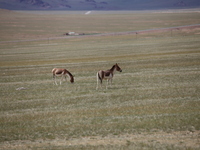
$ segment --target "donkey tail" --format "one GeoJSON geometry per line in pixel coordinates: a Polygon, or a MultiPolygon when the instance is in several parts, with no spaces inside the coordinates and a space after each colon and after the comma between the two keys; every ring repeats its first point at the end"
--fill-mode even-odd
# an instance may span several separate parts
{"type": "Polygon", "coordinates": [[[98,89],[99,79],[101,83],[101,87],[102,85],[102,79],[100,75],[100,71],[98,72],[97,73],[97,85],[96,89],[98,89]]]}
{"type": "Polygon", "coordinates": [[[102,78],[100,74],[102,72],[100,71],[98,72],[97,73],[97,81],[99,79],[101,82],[102,84],[102,78]]]}

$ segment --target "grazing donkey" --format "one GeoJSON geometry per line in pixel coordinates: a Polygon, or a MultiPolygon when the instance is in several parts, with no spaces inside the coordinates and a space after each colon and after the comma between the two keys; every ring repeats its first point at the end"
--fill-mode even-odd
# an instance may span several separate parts
{"type": "Polygon", "coordinates": [[[107,79],[107,83],[106,90],[110,80],[110,84],[112,84],[112,79],[114,75],[114,73],[115,69],[117,71],[122,72],[122,69],[118,66],[117,62],[115,65],[113,65],[111,69],[105,71],[101,70],[97,72],[97,85],[96,89],[98,89],[98,84],[100,79],[101,86],[102,88],[102,83],[103,79],[107,79]]]}
{"type": "Polygon", "coordinates": [[[57,77],[61,77],[60,84],[60,86],[64,77],[67,82],[66,77],[67,76],[71,77],[70,78],[70,82],[73,83],[74,81],[74,77],[73,76],[68,70],[60,68],[55,68],[52,70],[53,76],[53,78],[56,85],[57,85],[56,78],[57,77]]]}

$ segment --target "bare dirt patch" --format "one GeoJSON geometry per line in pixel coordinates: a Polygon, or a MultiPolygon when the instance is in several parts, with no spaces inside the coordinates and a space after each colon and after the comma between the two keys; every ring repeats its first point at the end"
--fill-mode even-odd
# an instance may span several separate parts
{"type": "Polygon", "coordinates": [[[5,142],[1,143],[1,144],[0,148],[5,150],[8,149],[25,149],[33,147],[45,147],[54,146],[59,147],[59,146],[63,147],[74,146],[102,146],[110,145],[125,146],[129,143],[141,143],[150,144],[157,143],[167,145],[174,145],[178,147],[187,147],[196,149],[200,148],[200,131],[189,131],[171,132],[167,133],[158,131],[160,132],[143,133],[139,134],[132,134],[118,135],[114,136],[112,135],[104,137],[98,136],[94,136],[79,138],[67,139],[69,140],[63,139],[44,140],[30,141],[17,141],[5,142]]]}

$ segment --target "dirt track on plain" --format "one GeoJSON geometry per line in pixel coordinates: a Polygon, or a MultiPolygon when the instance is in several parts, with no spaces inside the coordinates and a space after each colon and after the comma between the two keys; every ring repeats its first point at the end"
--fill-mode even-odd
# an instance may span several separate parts
{"type": "Polygon", "coordinates": [[[53,37],[37,39],[18,40],[12,41],[3,41],[1,42],[0,40],[0,44],[3,43],[7,43],[24,42],[32,41],[51,40],[63,39],[74,38],[80,38],[91,37],[108,36],[124,35],[135,34],[151,33],[158,32],[171,31],[175,30],[188,29],[200,28],[200,24],[196,24],[192,25],[180,26],[165,28],[160,28],[152,29],[142,30],[134,31],[120,32],[108,33],[98,34],[86,35],[88,34],[82,35],[73,35],[69,36],[53,37]]]}

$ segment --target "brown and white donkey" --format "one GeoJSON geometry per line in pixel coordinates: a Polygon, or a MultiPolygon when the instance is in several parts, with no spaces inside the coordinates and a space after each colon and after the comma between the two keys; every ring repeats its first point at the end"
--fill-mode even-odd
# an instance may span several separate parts
{"type": "Polygon", "coordinates": [[[100,80],[101,86],[102,88],[102,85],[103,79],[107,80],[107,83],[106,90],[110,80],[110,86],[112,83],[112,79],[114,76],[114,72],[115,70],[121,72],[122,72],[122,69],[118,66],[117,62],[115,65],[113,65],[111,69],[105,71],[101,70],[97,72],[97,85],[96,89],[98,89],[99,80],[100,80]]]}
{"type": "Polygon", "coordinates": [[[55,68],[52,70],[53,76],[53,78],[56,85],[57,85],[56,78],[57,77],[61,77],[60,84],[61,85],[63,78],[64,80],[64,77],[67,82],[66,76],[69,76],[70,78],[70,82],[73,83],[74,81],[74,77],[73,76],[68,70],[60,68],[55,68]]]}

